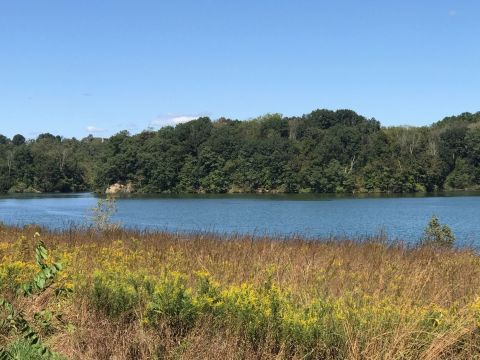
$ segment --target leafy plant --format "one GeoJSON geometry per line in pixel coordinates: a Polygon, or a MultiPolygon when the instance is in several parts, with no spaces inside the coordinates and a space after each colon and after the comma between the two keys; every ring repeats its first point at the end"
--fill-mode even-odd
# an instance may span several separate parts
{"type": "MultiPolygon", "coordinates": [[[[0,325],[13,331],[17,331],[21,333],[23,341],[36,350],[39,356],[50,358],[55,355],[44,345],[41,342],[38,334],[24,316],[23,311],[16,309],[10,301],[0,297],[0,306],[4,311],[6,315],[0,325]]],[[[55,278],[62,267],[60,263],[48,264],[49,258],[47,249],[41,240],[35,249],[35,260],[37,265],[40,269],[30,282],[22,285],[17,289],[17,295],[30,296],[37,295],[43,292],[53,284],[55,278]]],[[[18,358],[14,356],[11,350],[0,348],[0,360],[6,360],[18,358]]],[[[44,318],[45,312],[41,311],[34,314],[34,319],[44,318]]],[[[40,236],[37,232],[34,237],[40,236]]]]}
{"type": "Polygon", "coordinates": [[[92,210],[93,214],[92,221],[95,229],[99,231],[103,231],[114,230],[118,228],[120,224],[113,223],[112,220],[113,215],[117,212],[117,208],[116,199],[111,196],[104,198],[99,198],[96,206],[92,210]]]}
{"type": "Polygon", "coordinates": [[[93,286],[90,293],[90,298],[94,307],[102,311],[109,316],[113,318],[117,317],[121,315],[126,316],[130,318],[134,317],[135,309],[141,304],[143,299],[151,295],[153,291],[153,286],[147,277],[130,273],[106,272],[98,271],[94,273],[93,282],[93,286]]]}
{"type": "Polygon", "coordinates": [[[20,290],[24,296],[29,296],[44,291],[52,284],[55,277],[62,268],[62,265],[59,263],[54,263],[49,265],[45,262],[48,258],[48,252],[43,241],[40,241],[35,250],[35,256],[36,264],[40,267],[40,271],[35,275],[31,282],[23,285],[20,290]]]}
{"type": "Polygon", "coordinates": [[[8,348],[8,350],[14,360],[66,360],[64,357],[57,354],[48,354],[42,355],[38,353],[38,349],[34,346],[33,346],[28,342],[23,339],[19,339],[19,340],[11,344],[8,348]]]}
{"type": "Polygon", "coordinates": [[[178,335],[186,333],[194,324],[197,318],[197,309],[194,302],[191,289],[187,287],[186,278],[179,273],[171,272],[158,282],[152,297],[152,301],[148,306],[146,315],[149,322],[157,326],[161,323],[167,324],[173,332],[178,335]]]}
{"type": "Polygon", "coordinates": [[[449,226],[440,224],[438,217],[433,215],[424,231],[423,237],[421,241],[421,245],[428,246],[432,246],[449,248],[453,247],[455,241],[455,237],[452,231],[449,226]]]}

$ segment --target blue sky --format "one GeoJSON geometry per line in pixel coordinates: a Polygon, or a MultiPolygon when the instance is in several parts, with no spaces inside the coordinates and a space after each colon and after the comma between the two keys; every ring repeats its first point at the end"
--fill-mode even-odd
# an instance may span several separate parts
{"type": "Polygon", "coordinates": [[[480,110],[480,2],[435,0],[373,1],[240,0],[236,1],[84,0],[0,0],[0,133],[11,136],[17,132],[31,138],[42,132],[81,137],[93,133],[106,136],[125,128],[132,132],[182,121],[201,115],[246,119],[269,112],[279,112],[285,115],[300,115],[317,108],[350,108],[368,117],[374,117],[386,125],[426,125],[449,115],[480,110]]]}

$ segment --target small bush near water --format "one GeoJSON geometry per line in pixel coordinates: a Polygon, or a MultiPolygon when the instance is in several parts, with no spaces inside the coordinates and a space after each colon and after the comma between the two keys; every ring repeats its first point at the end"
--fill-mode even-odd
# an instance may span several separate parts
{"type": "MultiPolygon", "coordinates": [[[[284,241],[238,237],[223,239],[205,234],[186,236],[158,233],[139,233],[119,230],[100,233],[95,229],[42,234],[50,255],[44,266],[62,263],[62,270],[55,275],[54,285],[43,291],[32,290],[33,296],[17,296],[14,290],[34,277],[37,270],[32,229],[5,228],[0,229],[0,296],[7,298],[16,309],[23,309],[22,315],[52,354],[67,359],[394,359],[480,359],[480,256],[473,250],[426,246],[412,248],[375,239],[359,243],[348,239],[322,242],[298,240],[284,241]]],[[[34,359],[31,346],[16,333],[0,327],[0,347],[27,359],[34,359]]]]}
{"type": "Polygon", "coordinates": [[[441,225],[438,218],[434,215],[430,220],[424,232],[423,238],[421,240],[421,245],[443,247],[448,248],[452,248],[455,242],[455,237],[452,231],[448,225],[441,225]]]}

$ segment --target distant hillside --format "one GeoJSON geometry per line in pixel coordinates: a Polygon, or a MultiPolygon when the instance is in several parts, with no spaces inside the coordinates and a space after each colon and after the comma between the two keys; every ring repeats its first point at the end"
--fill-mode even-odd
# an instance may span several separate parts
{"type": "Polygon", "coordinates": [[[433,124],[434,127],[440,127],[456,125],[472,125],[479,124],[480,122],[480,112],[472,113],[466,112],[456,116],[452,116],[444,118],[444,119],[433,124]]]}
{"type": "Polygon", "coordinates": [[[117,189],[147,193],[170,193],[281,192],[391,192],[395,193],[452,189],[475,189],[480,187],[480,112],[448,117],[428,127],[381,127],[378,121],[361,116],[350,110],[331,111],[322,109],[297,117],[284,117],[279,114],[269,114],[247,121],[222,118],[214,121],[206,117],[154,131],[148,130],[134,136],[124,131],[106,139],[87,137],[80,140],[45,134],[32,141],[16,134],[11,140],[0,134],[0,192],[64,192],[92,190],[102,192],[115,183],[117,189]]]}

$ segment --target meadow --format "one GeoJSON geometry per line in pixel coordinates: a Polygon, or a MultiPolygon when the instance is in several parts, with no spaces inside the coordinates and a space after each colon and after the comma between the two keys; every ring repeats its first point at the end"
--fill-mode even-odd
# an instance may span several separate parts
{"type": "Polygon", "coordinates": [[[194,234],[145,233],[115,229],[104,231],[82,229],[53,233],[34,227],[17,228],[0,226],[0,297],[15,310],[15,316],[5,305],[0,311],[0,347],[6,355],[18,359],[373,359],[480,359],[480,256],[472,249],[450,249],[443,247],[415,247],[389,242],[381,235],[365,239],[326,239],[315,241],[296,238],[282,239],[194,234]]]}

